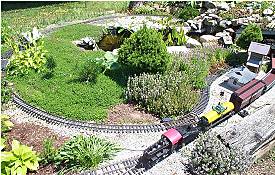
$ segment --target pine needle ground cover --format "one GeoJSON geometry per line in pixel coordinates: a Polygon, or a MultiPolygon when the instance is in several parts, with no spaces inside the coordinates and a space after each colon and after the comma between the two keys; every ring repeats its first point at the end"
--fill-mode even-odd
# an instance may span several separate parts
{"type": "Polygon", "coordinates": [[[107,110],[112,106],[121,103],[123,100],[123,90],[124,86],[122,82],[124,77],[119,71],[113,73],[109,76],[105,74],[99,74],[95,83],[87,83],[78,81],[78,71],[88,59],[94,59],[104,55],[104,51],[82,51],[71,42],[86,36],[90,36],[99,39],[102,33],[103,28],[85,24],[79,24],[65,27],[56,31],[49,36],[44,38],[45,42],[45,47],[48,51],[48,55],[52,56],[56,63],[56,67],[54,70],[53,76],[46,78],[44,73],[31,73],[22,77],[12,77],[12,81],[15,85],[15,88],[22,98],[31,104],[47,111],[47,112],[73,119],[84,120],[103,121],[107,116],[107,110]]]}

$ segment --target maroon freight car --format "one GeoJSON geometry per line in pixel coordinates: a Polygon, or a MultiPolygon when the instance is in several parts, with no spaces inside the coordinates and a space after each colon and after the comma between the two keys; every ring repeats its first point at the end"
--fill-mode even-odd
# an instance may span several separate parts
{"type": "Polygon", "coordinates": [[[267,91],[272,88],[275,84],[275,71],[274,69],[270,71],[262,80],[262,81],[266,86],[265,91],[267,91]]]}
{"type": "Polygon", "coordinates": [[[264,93],[270,89],[275,85],[275,69],[271,69],[264,78],[260,80],[254,79],[239,89],[234,92],[231,96],[230,101],[231,102],[234,104],[235,110],[235,111],[239,111],[254,101],[264,93]]]}
{"type": "Polygon", "coordinates": [[[265,85],[262,81],[254,79],[241,88],[235,91],[231,96],[230,101],[234,104],[235,110],[235,111],[239,111],[254,101],[263,94],[264,88],[265,90],[265,85]]]}

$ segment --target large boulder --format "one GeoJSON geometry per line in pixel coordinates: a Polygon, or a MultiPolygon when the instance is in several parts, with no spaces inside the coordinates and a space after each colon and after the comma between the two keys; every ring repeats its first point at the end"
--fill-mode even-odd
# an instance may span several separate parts
{"type": "Polygon", "coordinates": [[[144,1],[130,1],[130,2],[128,6],[128,10],[132,10],[139,7],[143,5],[144,1]]]}
{"type": "Polygon", "coordinates": [[[218,10],[222,10],[227,11],[230,9],[229,5],[225,2],[219,2],[221,3],[217,3],[216,6],[218,9],[218,10]]]}
{"type": "Polygon", "coordinates": [[[207,9],[211,9],[216,8],[216,7],[215,3],[208,1],[203,1],[202,6],[203,7],[207,9]]]}
{"type": "Polygon", "coordinates": [[[212,42],[210,43],[217,42],[218,42],[219,37],[218,37],[211,35],[204,35],[200,36],[200,42],[203,43],[207,43],[212,42]]]}
{"type": "Polygon", "coordinates": [[[186,53],[190,50],[185,46],[168,46],[167,49],[168,52],[172,54],[181,54],[186,53]]]}
{"type": "Polygon", "coordinates": [[[200,42],[195,39],[191,38],[192,37],[187,37],[187,41],[186,45],[188,48],[201,47],[202,46],[200,42]]]}
{"type": "Polygon", "coordinates": [[[265,9],[263,12],[263,15],[267,16],[271,16],[273,14],[273,10],[268,8],[269,9],[265,9]]]}

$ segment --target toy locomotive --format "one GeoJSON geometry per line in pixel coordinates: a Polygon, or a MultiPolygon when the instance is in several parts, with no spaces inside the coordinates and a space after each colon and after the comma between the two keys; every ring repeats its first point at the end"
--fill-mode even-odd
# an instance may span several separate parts
{"type": "Polygon", "coordinates": [[[243,109],[250,104],[267,91],[272,88],[275,84],[275,69],[272,69],[265,77],[260,80],[254,79],[239,89],[238,89],[232,94],[229,102],[220,103],[217,105],[212,107],[212,110],[202,115],[196,125],[187,125],[175,127],[168,130],[162,135],[160,140],[156,143],[149,147],[144,151],[143,155],[140,160],[143,167],[148,168],[152,167],[153,165],[162,160],[176,150],[189,143],[193,141],[200,133],[205,131],[214,126],[224,121],[230,117],[235,113],[243,109]]]}

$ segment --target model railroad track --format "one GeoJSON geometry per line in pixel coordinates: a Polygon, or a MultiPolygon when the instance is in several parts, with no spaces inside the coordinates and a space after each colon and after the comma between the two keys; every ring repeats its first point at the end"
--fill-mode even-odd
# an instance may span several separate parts
{"type": "Polygon", "coordinates": [[[144,173],[146,169],[142,168],[136,168],[139,162],[139,158],[141,157],[134,157],[132,158],[126,159],[126,160],[115,163],[105,166],[98,168],[100,169],[89,171],[85,171],[80,174],[81,175],[139,175],[144,173]]]}
{"type": "Polygon", "coordinates": [[[177,120],[165,123],[146,125],[118,125],[112,124],[114,125],[92,123],[88,122],[73,120],[68,119],[50,114],[45,111],[43,111],[27,103],[21,99],[21,98],[14,94],[13,97],[13,102],[20,108],[27,113],[36,118],[44,121],[51,124],[58,125],[62,125],[71,128],[81,129],[94,131],[94,132],[117,133],[140,133],[157,132],[166,130],[171,128],[177,126],[188,124],[192,124],[196,122],[197,116],[196,114],[192,113],[187,114],[179,119],[177,120]]]}

